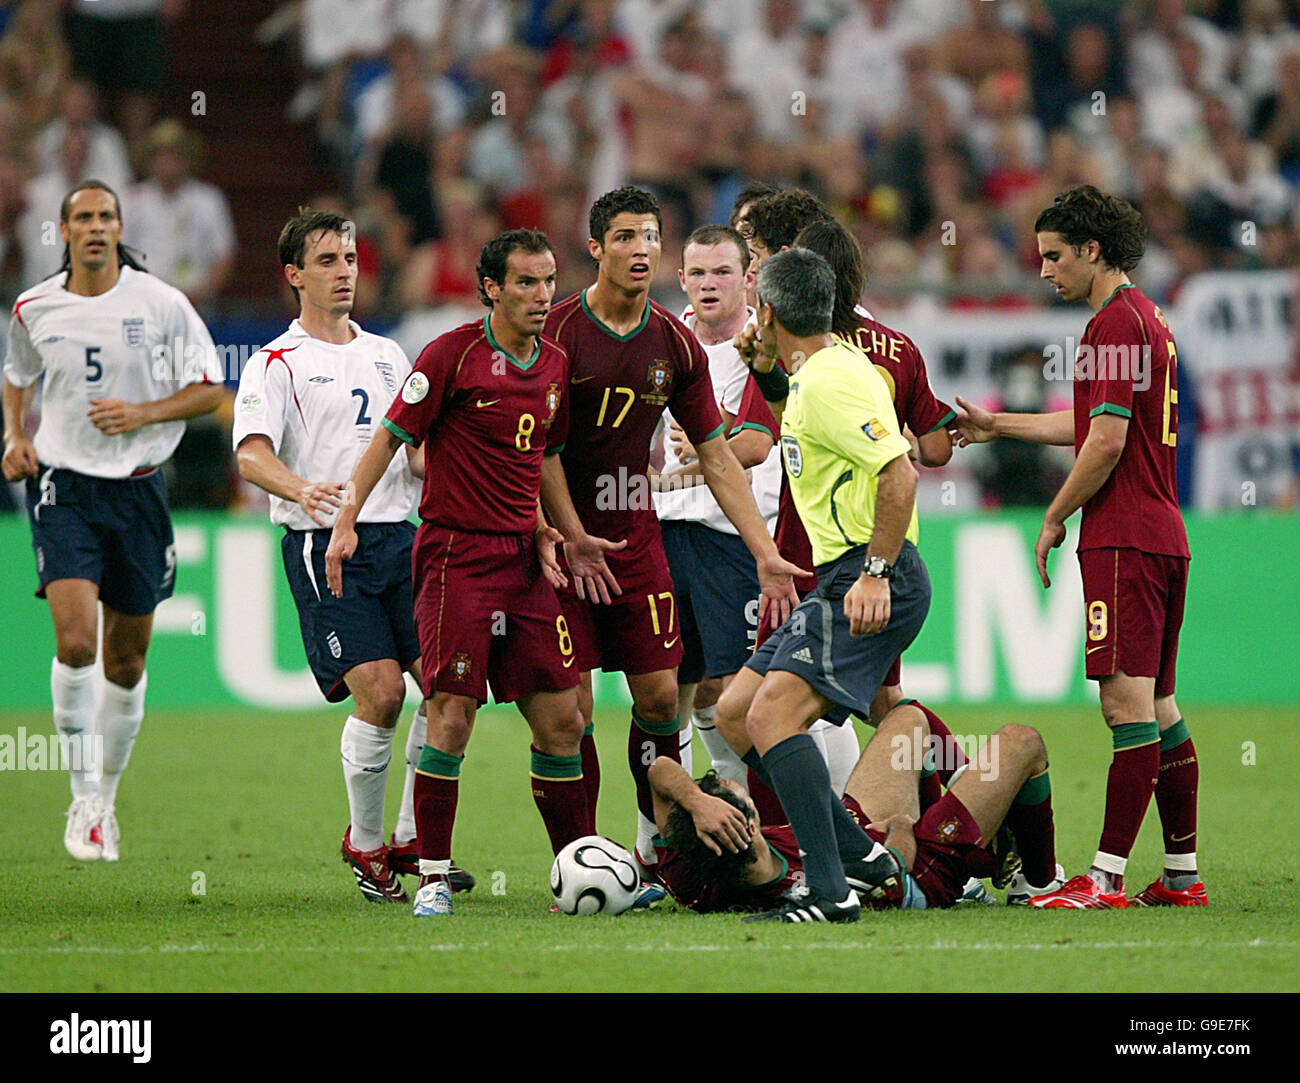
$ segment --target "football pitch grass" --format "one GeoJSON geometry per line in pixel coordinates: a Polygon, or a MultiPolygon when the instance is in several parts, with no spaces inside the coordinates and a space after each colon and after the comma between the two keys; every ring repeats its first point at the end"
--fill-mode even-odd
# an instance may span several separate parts
{"type": "MultiPolygon", "coordinates": [[[[63,815],[70,798],[65,774],[51,771],[4,772],[0,846],[0,990],[9,992],[372,991],[935,991],[1283,991],[1296,989],[1300,972],[1299,805],[1292,790],[1300,765],[1294,733],[1300,709],[1189,710],[1201,770],[1200,865],[1212,899],[1209,909],[1058,913],[975,905],[948,911],[869,913],[850,927],[743,925],[736,915],[699,916],[665,903],[656,911],[581,918],[548,913],[550,850],[528,791],[527,727],[513,710],[482,711],[463,771],[454,853],[479,881],[473,893],[455,895],[455,916],[416,920],[407,906],[368,904],[338,854],[347,815],[337,751],[342,717],[337,711],[295,716],[252,711],[150,712],[117,801],[123,837],[121,863],[78,864],[62,848],[63,815]]],[[[1110,745],[1094,708],[951,708],[940,712],[958,734],[981,733],[1011,720],[1039,726],[1050,752],[1059,859],[1070,875],[1086,868],[1097,841],[1110,745]]],[[[603,772],[598,829],[629,847],[634,839],[634,807],[626,760],[626,715],[610,710],[597,715],[603,772]]],[[[1159,873],[1162,849],[1154,803],[1128,868],[1131,894],[1159,873]]],[[[0,733],[50,733],[47,713],[0,714],[0,733]]],[[[387,829],[395,818],[402,771],[390,777],[387,829]]],[[[400,724],[395,766],[399,768],[408,715],[400,724]]]]}

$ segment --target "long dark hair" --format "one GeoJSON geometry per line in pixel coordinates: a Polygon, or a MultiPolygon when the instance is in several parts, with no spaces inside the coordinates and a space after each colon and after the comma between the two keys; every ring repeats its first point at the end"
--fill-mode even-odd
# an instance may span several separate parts
{"type": "MultiPolygon", "coordinates": [[[[118,219],[122,222],[121,203],[116,192],[107,183],[94,179],[87,179],[71,189],[65,196],[61,204],[60,213],[60,222],[67,223],[69,219],[71,201],[77,193],[87,190],[101,190],[107,192],[113,198],[118,219]]],[[[149,273],[143,262],[144,257],[120,242],[117,245],[117,255],[120,267],[125,266],[144,273],[149,273]]],[[[69,245],[65,245],[61,266],[58,273],[71,272],[71,261],[69,245]]]]}

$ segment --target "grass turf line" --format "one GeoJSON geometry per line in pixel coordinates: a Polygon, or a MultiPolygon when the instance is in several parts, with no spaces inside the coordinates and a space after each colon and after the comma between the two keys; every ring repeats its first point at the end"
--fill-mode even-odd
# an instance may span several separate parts
{"type": "MultiPolygon", "coordinates": [[[[408,908],[365,903],[337,852],[347,815],[336,749],[342,716],[216,711],[194,717],[151,711],[118,796],[124,859],[116,865],[74,863],[62,849],[62,817],[69,800],[65,776],[51,772],[5,772],[0,847],[7,875],[0,879],[0,988],[10,991],[395,991],[1104,990],[1287,990],[1300,966],[1300,915],[1291,860],[1300,814],[1288,793],[1300,753],[1285,737],[1300,711],[1189,710],[1201,764],[1201,862],[1212,899],[1209,910],[1053,914],[985,907],[942,912],[869,914],[855,927],[742,926],[734,915],[700,916],[665,908],[612,919],[547,914],[549,849],[529,794],[526,726],[511,709],[482,713],[464,768],[454,854],[480,881],[451,919],[412,919],[408,908]],[[1255,765],[1243,764],[1243,742],[1254,742],[1255,765]]],[[[1022,708],[941,710],[955,733],[983,732],[1009,721],[1040,727],[1051,756],[1059,858],[1071,874],[1087,867],[1100,827],[1109,744],[1092,709],[1022,708]]],[[[603,767],[599,830],[631,845],[634,803],[625,762],[626,716],[610,710],[596,720],[603,767]]],[[[1130,863],[1129,888],[1135,892],[1158,873],[1162,848],[1153,805],[1130,863]]],[[[47,733],[46,715],[11,712],[0,716],[0,733],[47,733]]],[[[387,829],[395,819],[401,773],[391,772],[387,829]]]]}

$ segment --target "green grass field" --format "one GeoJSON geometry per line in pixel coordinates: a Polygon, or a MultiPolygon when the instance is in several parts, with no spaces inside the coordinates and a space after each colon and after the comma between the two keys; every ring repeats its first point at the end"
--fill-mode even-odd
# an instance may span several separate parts
{"type": "MultiPolygon", "coordinates": [[[[672,907],[613,918],[577,918],[547,913],[549,848],[528,791],[526,728],[515,712],[483,711],[463,773],[454,854],[480,881],[472,895],[457,895],[453,918],[414,920],[407,907],[367,904],[337,853],[347,814],[338,760],[340,717],[231,712],[149,714],[118,798],[124,857],[117,865],[74,863],[61,847],[68,786],[60,772],[4,772],[0,830],[0,990],[9,991],[995,991],[1294,991],[1300,971],[1299,807],[1291,790],[1300,768],[1294,709],[1190,711],[1201,764],[1200,865],[1212,898],[1209,910],[1047,913],[984,906],[941,912],[866,914],[858,925],[835,928],[742,925],[736,916],[702,917],[672,907]]],[[[1010,720],[1039,726],[1051,752],[1059,859],[1071,874],[1085,869],[1097,842],[1109,748],[1099,717],[1089,709],[952,709],[941,712],[957,733],[983,732],[1010,720]]],[[[605,772],[598,827],[628,845],[634,837],[631,785],[625,763],[626,722],[612,711],[596,721],[605,772]]],[[[1142,887],[1159,870],[1161,846],[1154,804],[1128,869],[1131,888],[1142,887]]],[[[48,714],[8,712],[0,718],[0,733],[49,732],[48,714]]],[[[388,824],[395,818],[401,771],[392,772],[388,824]]]]}

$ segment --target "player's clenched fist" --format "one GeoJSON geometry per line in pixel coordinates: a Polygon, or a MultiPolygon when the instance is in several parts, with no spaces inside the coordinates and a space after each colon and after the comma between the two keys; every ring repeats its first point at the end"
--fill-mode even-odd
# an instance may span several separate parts
{"type": "Polygon", "coordinates": [[[844,612],[850,623],[850,634],[855,635],[873,635],[883,631],[889,621],[891,609],[891,588],[887,579],[863,574],[857,579],[844,598],[844,612]]]}
{"type": "Polygon", "coordinates": [[[33,443],[22,434],[6,441],[3,458],[3,476],[6,481],[15,482],[29,476],[35,476],[39,470],[38,458],[33,443]]]}

